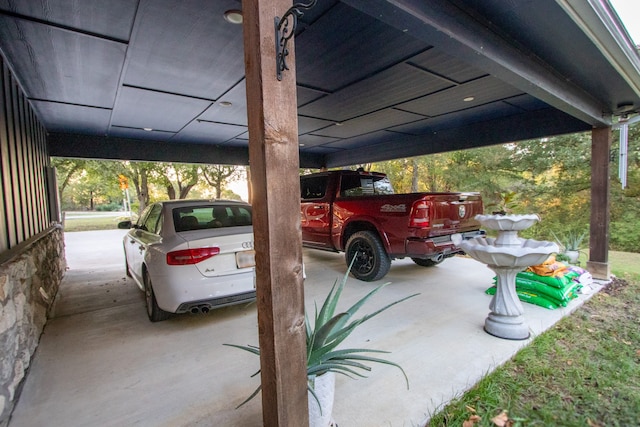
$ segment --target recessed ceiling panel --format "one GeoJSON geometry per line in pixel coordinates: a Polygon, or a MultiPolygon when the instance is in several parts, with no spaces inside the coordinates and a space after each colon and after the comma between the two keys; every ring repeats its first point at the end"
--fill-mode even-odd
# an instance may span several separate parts
{"type": "Polygon", "coordinates": [[[373,113],[340,123],[330,127],[314,132],[318,135],[345,138],[353,137],[362,134],[384,129],[391,126],[408,123],[422,119],[423,116],[392,109],[388,109],[373,113]]]}
{"type": "Polygon", "coordinates": [[[125,84],[209,99],[216,99],[240,81],[244,75],[243,32],[242,25],[235,25],[226,21],[223,16],[226,9],[239,9],[239,3],[234,0],[187,0],[156,0],[140,3],[137,21],[137,30],[132,37],[129,55],[129,61],[125,76],[125,84]]]}
{"type": "Polygon", "coordinates": [[[461,61],[442,52],[435,48],[433,48],[413,57],[407,62],[434,73],[447,78],[458,83],[463,83],[483,76],[487,74],[461,61]]]}
{"type": "Polygon", "coordinates": [[[337,138],[333,138],[321,136],[313,135],[299,135],[299,144],[304,144],[304,147],[310,147],[314,146],[323,145],[337,140],[337,138]]]}
{"type": "Polygon", "coordinates": [[[413,55],[427,48],[424,42],[418,40],[348,6],[339,3],[298,36],[295,40],[297,81],[303,85],[331,92],[363,78],[413,55]]]}
{"type": "Polygon", "coordinates": [[[318,119],[301,116],[298,116],[298,130],[299,134],[304,134],[308,133],[330,126],[334,124],[334,122],[318,119]]]}
{"type": "Polygon", "coordinates": [[[487,76],[462,85],[453,87],[446,90],[411,101],[397,106],[397,108],[428,116],[435,116],[469,108],[487,103],[496,101],[522,94],[522,92],[503,82],[491,76],[487,76]]]}
{"type": "Polygon", "coordinates": [[[42,24],[0,15],[0,47],[14,68],[29,98],[97,107],[112,108],[126,49],[124,44],[55,28],[42,24]]]}
{"type": "Polygon", "coordinates": [[[325,147],[332,148],[348,149],[363,148],[374,145],[379,143],[388,142],[396,138],[402,138],[404,135],[386,131],[380,131],[358,136],[352,138],[346,139],[324,145],[325,147]]]}
{"type": "Polygon", "coordinates": [[[528,111],[532,111],[551,107],[548,104],[528,94],[518,96],[504,100],[512,105],[516,106],[524,110],[528,111]]]}
{"type": "Polygon", "coordinates": [[[161,131],[177,132],[190,122],[209,106],[210,102],[198,99],[128,87],[123,87],[118,98],[117,106],[113,114],[112,124],[116,126],[129,127],[141,129],[149,128],[161,131]]]}
{"type": "Polygon", "coordinates": [[[329,93],[321,91],[303,87],[297,85],[297,106],[301,106],[320,98],[327,95],[329,93]]]}
{"type": "Polygon", "coordinates": [[[200,121],[193,121],[178,133],[172,140],[173,141],[194,143],[215,144],[221,144],[233,139],[246,132],[247,128],[244,126],[239,126],[200,121]]]}
{"type": "Polygon", "coordinates": [[[55,103],[32,100],[31,102],[37,113],[38,117],[42,119],[44,125],[49,132],[68,132],[69,129],[73,129],[77,133],[95,135],[106,135],[112,110],[106,109],[55,103]]]}
{"type": "Polygon", "coordinates": [[[222,96],[201,115],[197,118],[204,120],[230,124],[242,125],[247,126],[246,93],[244,80],[222,96]]]}
{"type": "Polygon", "coordinates": [[[341,122],[373,111],[380,110],[387,107],[450,87],[454,84],[409,65],[401,63],[369,78],[304,106],[299,109],[300,113],[309,116],[341,122]]]}
{"type": "Polygon", "coordinates": [[[109,136],[114,137],[132,138],[135,139],[145,140],[166,141],[172,138],[175,134],[174,132],[158,131],[154,130],[146,131],[142,129],[112,126],[109,132],[109,136]]]}
{"type": "Polygon", "coordinates": [[[98,34],[124,41],[128,40],[139,0],[53,0],[29,2],[25,1],[0,0],[0,9],[67,27],[80,30],[94,34],[98,34]]]}
{"type": "Polygon", "coordinates": [[[317,154],[324,155],[334,153],[341,151],[341,149],[339,148],[327,147],[328,146],[319,145],[321,146],[303,147],[300,150],[300,152],[306,154],[317,154]]]}
{"type": "Polygon", "coordinates": [[[471,123],[495,119],[521,113],[523,110],[506,102],[499,101],[497,102],[483,105],[476,107],[450,113],[412,123],[391,128],[389,130],[397,132],[419,135],[444,129],[456,127],[463,123],[471,123]]]}

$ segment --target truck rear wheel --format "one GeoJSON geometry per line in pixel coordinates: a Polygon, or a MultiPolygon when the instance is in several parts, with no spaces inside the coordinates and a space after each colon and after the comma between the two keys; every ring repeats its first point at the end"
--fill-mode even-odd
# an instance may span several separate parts
{"type": "Polygon", "coordinates": [[[389,270],[391,261],[377,235],[370,231],[362,231],[354,233],[348,240],[346,247],[345,256],[347,265],[350,265],[355,256],[351,270],[351,274],[358,279],[364,281],[373,281],[378,280],[385,276],[389,270]]]}

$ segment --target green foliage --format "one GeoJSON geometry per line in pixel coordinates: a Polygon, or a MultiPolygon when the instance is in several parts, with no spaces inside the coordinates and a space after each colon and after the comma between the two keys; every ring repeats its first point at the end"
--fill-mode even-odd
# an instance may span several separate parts
{"type": "MultiPolygon", "coordinates": [[[[372,297],[390,283],[378,286],[345,311],[336,313],[340,297],[349,276],[351,265],[340,282],[336,281],[324,301],[319,312],[316,304],[312,325],[308,313],[305,314],[307,357],[307,375],[311,378],[330,372],[340,373],[349,377],[366,377],[363,373],[372,370],[366,363],[378,363],[390,365],[398,368],[404,376],[408,387],[408,379],[403,369],[396,363],[368,354],[380,354],[389,352],[371,349],[359,348],[336,349],[339,345],[343,343],[358,326],[393,306],[419,294],[414,294],[395,301],[371,313],[356,319],[353,318],[357,311],[372,297]]],[[[225,345],[238,348],[259,356],[260,352],[259,347],[230,344],[225,345]]],[[[260,390],[260,385],[239,407],[254,398],[260,390]]],[[[309,391],[315,396],[313,389],[309,382],[309,391]]]]}
{"type": "MultiPolygon", "coordinates": [[[[399,193],[410,190],[415,165],[418,172],[418,191],[477,191],[482,194],[486,212],[503,211],[516,214],[535,213],[541,217],[541,222],[521,233],[522,237],[546,240],[553,240],[552,230],[559,234],[567,231],[580,233],[589,229],[590,220],[591,150],[591,134],[587,132],[485,147],[476,149],[437,154],[410,159],[396,160],[374,164],[373,168],[387,173],[399,193]]],[[[617,179],[617,164],[611,164],[611,180],[610,249],[626,251],[640,252],[640,228],[636,224],[640,223],[640,124],[629,129],[629,154],[628,187],[622,190],[617,179]]],[[[613,135],[613,152],[615,152],[618,136],[617,130],[613,135]]]]}
{"type": "Polygon", "coordinates": [[[206,185],[213,169],[223,171],[216,177],[215,188],[218,194],[222,194],[231,199],[240,199],[240,197],[225,189],[225,185],[239,177],[241,168],[234,166],[201,165],[154,162],[105,161],[58,158],[52,158],[52,165],[56,167],[62,211],[111,210],[117,205],[121,206],[125,195],[119,184],[118,176],[122,175],[127,178],[129,186],[128,191],[132,207],[139,212],[150,203],[159,200],[188,197],[193,189],[194,197],[203,198],[212,198],[211,186],[206,185]]]}
{"type": "Polygon", "coordinates": [[[97,205],[94,209],[99,212],[116,211],[122,210],[122,205],[119,203],[112,202],[112,203],[97,205]]]}
{"type": "MultiPolygon", "coordinates": [[[[638,382],[640,375],[637,344],[640,340],[640,331],[637,326],[637,319],[640,314],[640,283],[637,278],[632,282],[616,281],[589,301],[573,315],[562,320],[553,328],[537,337],[509,361],[484,378],[468,392],[453,401],[432,416],[427,427],[474,425],[478,427],[500,425],[521,426],[619,426],[638,425],[638,409],[640,405],[638,382]],[[509,421],[500,424],[492,420],[505,410],[509,421]]],[[[640,264],[636,253],[635,265],[640,264]]]]}
{"type": "Polygon", "coordinates": [[[556,241],[561,247],[563,251],[578,251],[582,249],[582,244],[587,235],[586,231],[571,230],[567,230],[560,233],[559,235],[552,231],[550,232],[556,241]]]}

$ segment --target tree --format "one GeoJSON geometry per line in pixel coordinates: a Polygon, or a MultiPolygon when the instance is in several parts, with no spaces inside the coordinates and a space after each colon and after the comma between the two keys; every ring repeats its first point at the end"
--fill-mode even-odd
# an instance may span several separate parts
{"type": "Polygon", "coordinates": [[[223,193],[224,184],[232,181],[237,180],[241,177],[241,170],[238,166],[222,165],[207,165],[201,167],[201,172],[207,183],[215,189],[215,194],[216,198],[221,198],[223,193]]]}
{"type": "Polygon", "coordinates": [[[63,201],[64,190],[68,187],[71,180],[74,176],[82,172],[86,164],[86,160],[78,159],[56,158],[52,158],[51,161],[52,166],[56,168],[56,175],[58,186],[58,192],[59,200],[63,201]]]}
{"type": "Polygon", "coordinates": [[[157,163],[158,167],[156,177],[158,181],[165,189],[170,200],[179,199],[185,199],[192,188],[198,183],[200,166],[192,164],[157,163]]]}

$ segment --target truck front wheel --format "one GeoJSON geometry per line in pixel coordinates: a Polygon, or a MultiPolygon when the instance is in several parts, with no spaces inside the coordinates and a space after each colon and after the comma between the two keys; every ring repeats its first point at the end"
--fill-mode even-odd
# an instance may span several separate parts
{"type": "Polygon", "coordinates": [[[355,258],[351,271],[354,277],[363,281],[373,281],[378,280],[385,276],[389,270],[391,261],[384,248],[380,240],[373,232],[367,231],[361,231],[355,233],[348,239],[345,254],[347,265],[351,265],[352,260],[355,258]]]}

